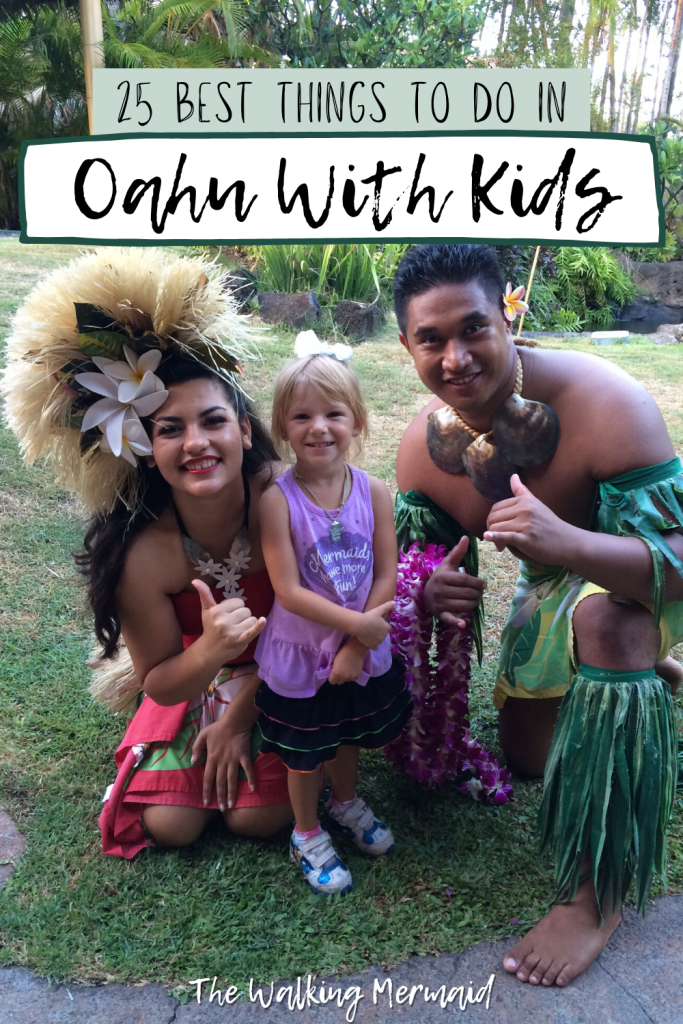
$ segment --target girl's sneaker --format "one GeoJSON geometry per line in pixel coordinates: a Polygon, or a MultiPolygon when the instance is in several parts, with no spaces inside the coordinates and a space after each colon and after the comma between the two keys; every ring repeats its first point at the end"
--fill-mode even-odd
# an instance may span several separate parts
{"type": "Polygon", "coordinates": [[[394,838],[390,829],[375,817],[372,811],[362,799],[357,798],[348,805],[333,805],[330,801],[325,805],[329,820],[330,828],[352,841],[359,850],[372,857],[384,856],[394,850],[394,838]]]}
{"type": "Polygon", "coordinates": [[[326,895],[349,892],[353,886],[351,873],[345,864],[339,859],[333,846],[328,832],[322,832],[306,840],[298,840],[294,831],[290,843],[290,858],[299,865],[309,886],[316,892],[326,895]]]}

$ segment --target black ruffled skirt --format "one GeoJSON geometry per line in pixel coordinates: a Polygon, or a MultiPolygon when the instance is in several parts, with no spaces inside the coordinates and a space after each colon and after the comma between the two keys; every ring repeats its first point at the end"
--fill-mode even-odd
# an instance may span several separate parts
{"type": "Polygon", "coordinates": [[[394,658],[391,668],[382,676],[369,678],[365,687],[351,681],[335,686],[326,681],[313,697],[301,698],[284,697],[275,693],[263,681],[256,694],[255,703],[261,712],[259,723],[263,736],[260,751],[276,753],[290,770],[311,772],[322,762],[335,759],[338,745],[353,745],[369,749],[381,748],[399,736],[411,715],[412,699],[407,688],[403,665],[394,658]]]}

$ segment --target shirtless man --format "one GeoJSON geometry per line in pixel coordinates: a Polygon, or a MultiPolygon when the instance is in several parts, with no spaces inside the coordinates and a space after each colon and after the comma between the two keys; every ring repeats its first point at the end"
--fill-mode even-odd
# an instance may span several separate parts
{"type": "MultiPolygon", "coordinates": [[[[668,685],[680,681],[681,667],[666,655],[683,634],[683,533],[683,478],[660,411],[646,389],[607,360],[579,353],[516,348],[503,309],[503,279],[493,251],[482,246],[435,245],[413,247],[399,268],[393,287],[401,342],[413,358],[419,378],[435,396],[406,429],[397,456],[397,480],[400,492],[414,491],[435,503],[473,536],[489,541],[525,560],[528,578],[518,597],[532,601],[505,630],[495,698],[499,710],[500,741],[510,765],[524,775],[543,775],[561,703],[563,708],[545,782],[546,839],[554,854],[561,901],[504,958],[504,969],[533,984],[565,986],[600,954],[619,922],[625,876],[600,882],[589,830],[569,836],[558,809],[583,786],[586,769],[575,760],[611,751],[614,738],[598,731],[592,753],[580,750],[586,733],[564,746],[574,711],[582,724],[595,706],[580,705],[586,693],[607,692],[631,701],[635,679],[646,678],[666,741],[660,760],[669,762],[658,782],[660,801],[641,798],[640,811],[649,826],[660,820],[662,837],[670,811],[675,773],[675,742],[668,685]],[[426,435],[428,415],[444,405],[454,408],[469,427],[483,434],[491,429],[493,412],[513,393],[520,359],[523,367],[522,397],[549,405],[560,421],[561,435],[556,452],[545,462],[511,476],[511,497],[493,504],[478,492],[465,472],[445,473],[430,459],[426,435]],[[653,560],[662,570],[655,590],[657,621],[653,615],[653,560]],[[542,611],[558,612],[551,627],[538,628],[542,611]],[[596,499],[601,500],[607,516],[597,533],[596,499]],[[576,841],[572,872],[567,874],[565,852],[576,841]],[[611,481],[611,511],[599,482],[611,481]],[[573,677],[572,699],[561,700],[573,677]],[[655,466],[637,479],[632,471],[655,466]]],[[[452,621],[481,602],[484,582],[456,570],[468,543],[463,538],[426,586],[426,600],[436,614],[452,621]]],[[[652,852],[635,899],[642,909],[651,876],[664,862],[652,852]]],[[[624,795],[617,781],[619,758],[605,770],[605,791],[611,802],[624,795]]],[[[602,821],[602,857],[615,839],[609,813],[602,821]]],[[[639,803],[634,769],[630,784],[633,807],[639,803]]],[[[631,740],[622,736],[626,760],[633,754],[631,740]]]]}

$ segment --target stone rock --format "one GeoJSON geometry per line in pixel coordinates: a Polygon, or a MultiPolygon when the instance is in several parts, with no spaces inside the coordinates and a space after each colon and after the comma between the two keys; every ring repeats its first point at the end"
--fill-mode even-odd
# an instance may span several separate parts
{"type": "Polygon", "coordinates": [[[672,335],[677,341],[683,341],[683,323],[678,324],[665,324],[658,326],[657,333],[662,333],[672,335]]]}
{"type": "Polygon", "coordinates": [[[262,320],[266,323],[272,324],[283,323],[296,328],[302,328],[319,320],[321,315],[321,308],[316,294],[312,291],[299,293],[287,294],[272,291],[258,293],[259,313],[262,320]]]}
{"type": "Polygon", "coordinates": [[[228,272],[221,278],[220,282],[224,290],[235,296],[239,303],[238,312],[243,313],[248,312],[250,300],[256,296],[258,290],[256,279],[250,271],[243,269],[237,269],[228,272]]]}
{"type": "Polygon", "coordinates": [[[351,300],[344,299],[339,302],[332,315],[333,321],[341,330],[344,334],[354,337],[358,340],[371,337],[375,334],[377,326],[383,324],[385,320],[384,312],[377,306],[373,304],[365,304],[351,300]]]}
{"type": "Polygon", "coordinates": [[[676,307],[663,304],[655,297],[651,295],[640,295],[633,302],[614,310],[615,321],[634,321],[643,320],[660,325],[683,322],[683,300],[681,305],[676,307]]]}
{"type": "Polygon", "coordinates": [[[24,837],[8,814],[0,808],[0,889],[4,886],[15,869],[16,862],[25,850],[26,842],[24,837]]]}
{"type": "Polygon", "coordinates": [[[617,257],[640,289],[652,296],[662,304],[680,308],[681,316],[676,322],[683,320],[683,261],[670,261],[666,263],[656,262],[638,262],[630,259],[625,253],[617,257]]]}
{"type": "Polygon", "coordinates": [[[680,339],[673,335],[673,334],[661,332],[661,328],[659,328],[655,334],[648,335],[654,344],[659,345],[675,344],[680,343],[680,339]]]}

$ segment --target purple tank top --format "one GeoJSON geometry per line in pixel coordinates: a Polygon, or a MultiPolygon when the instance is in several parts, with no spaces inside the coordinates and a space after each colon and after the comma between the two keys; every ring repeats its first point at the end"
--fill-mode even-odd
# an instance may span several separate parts
{"type": "MultiPolygon", "coordinates": [[[[352,477],[351,491],[340,517],[344,530],[338,541],[333,541],[330,534],[330,520],[323,510],[308,499],[296,482],[291,468],[277,480],[288,502],[292,542],[300,574],[301,585],[335,603],[355,611],[363,611],[373,582],[373,547],[374,519],[367,473],[349,466],[352,477]]],[[[313,696],[328,677],[337,651],[348,638],[346,634],[312,622],[284,609],[276,597],[265,627],[259,638],[255,654],[260,676],[274,692],[282,696],[302,698],[313,696]]],[[[368,678],[384,674],[391,666],[390,640],[388,636],[377,650],[366,653],[358,683],[365,686],[368,678]]]]}

